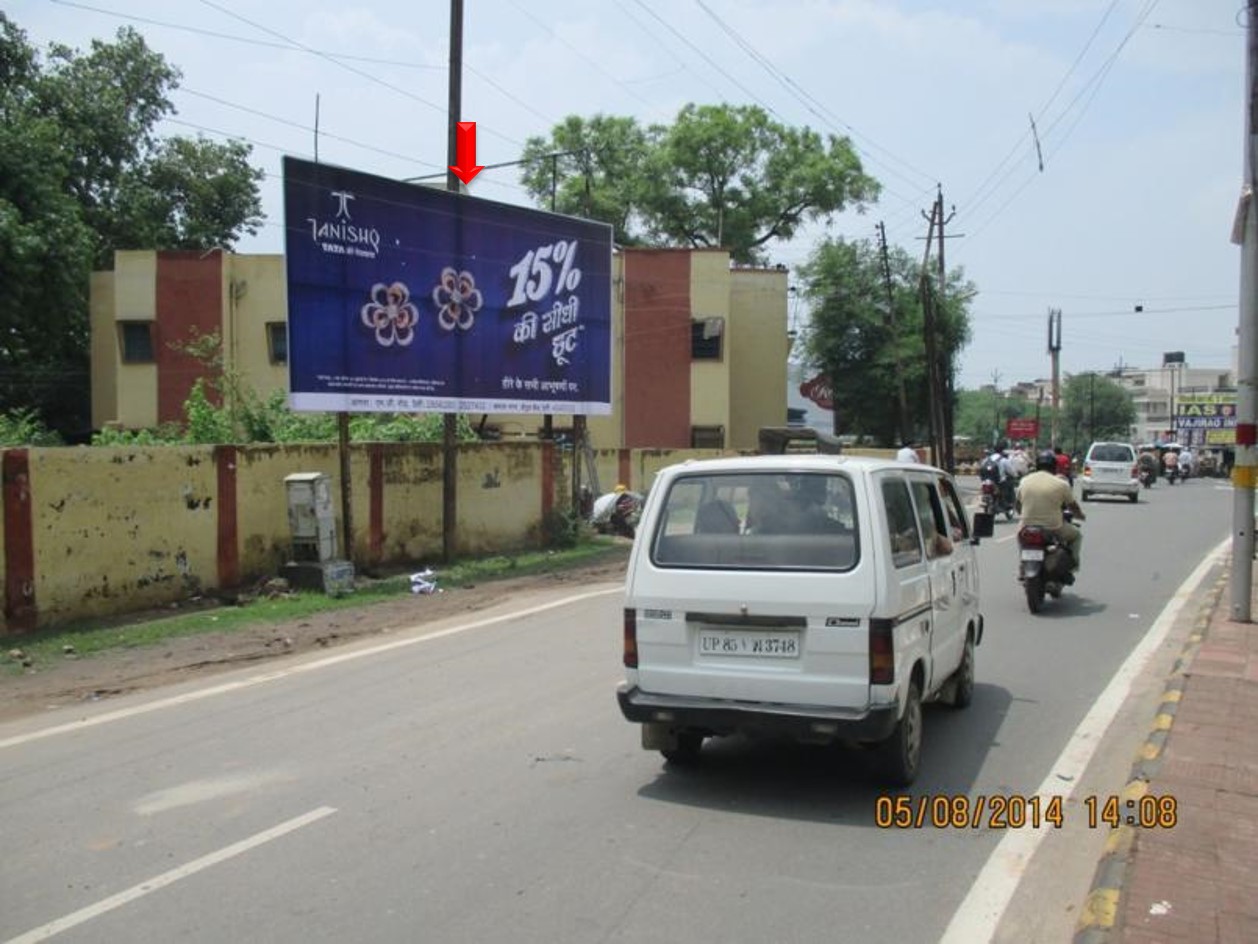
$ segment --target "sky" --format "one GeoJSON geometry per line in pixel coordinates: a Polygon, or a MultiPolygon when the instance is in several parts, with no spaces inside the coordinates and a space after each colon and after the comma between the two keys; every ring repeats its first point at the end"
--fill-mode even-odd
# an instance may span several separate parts
{"type": "MultiPolygon", "coordinates": [[[[1049,376],[1048,309],[1062,310],[1062,373],[1160,366],[1165,352],[1182,351],[1190,367],[1234,366],[1241,251],[1229,241],[1243,174],[1245,47],[1243,0],[640,0],[463,0],[462,120],[477,123],[477,163],[514,162],[531,136],[544,136],[568,115],[632,115],[644,124],[670,123],[684,104],[758,104],[783,124],[849,137],[884,193],[865,213],[846,212],[770,249],[770,262],[797,268],[821,238],[865,239],[884,221],[889,241],[920,257],[937,186],[948,209],[946,264],[961,268],[979,291],[971,306],[972,339],[958,363],[958,386],[1009,385],[1049,376]]],[[[129,25],[183,74],[162,133],[247,140],[260,169],[266,225],[236,246],[240,252],[283,252],[281,156],[316,157],[321,161],[396,179],[443,174],[446,163],[451,5],[443,0],[254,0],[10,0],[5,12],[39,49],[55,42],[84,50],[129,25]]],[[[531,206],[514,167],[483,171],[470,185],[474,196],[531,206]]],[[[808,311],[793,300],[791,318],[804,323],[808,311]]]]}

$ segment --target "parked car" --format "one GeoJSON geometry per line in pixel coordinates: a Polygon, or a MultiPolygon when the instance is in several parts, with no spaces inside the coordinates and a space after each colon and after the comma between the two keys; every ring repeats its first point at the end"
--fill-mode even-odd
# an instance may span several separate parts
{"type": "Polygon", "coordinates": [[[1090,445],[1084,459],[1080,480],[1080,495],[1082,500],[1087,501],[1094,495],[1118,495],[1127,497],[1133,503],[1138,502],[1141,487],[1135,447],[1127,443],[1115,442],[1095,442],[1090,445]]]}
{"type": "Polygon", "coordinates": [[[876,748],[887,780],[906,785],[916,777],[921,756],[923,703],[938,699],[965,708],[974,694],[976,648],[984,636],[975,543],[992,533],[992,517],[978,514],[971,525],[954,480],[941,469],[857,457],[792,455],[739,457],[687,462],[660,470],[648,497],[627,571],[623,632],[625,677],[617,696],[625,718],[641,725],[643,748],[659,751],[673,765],[698,761],[705,738],[737,734],[782,736],[810,743],[849,742],[876,748]]]}

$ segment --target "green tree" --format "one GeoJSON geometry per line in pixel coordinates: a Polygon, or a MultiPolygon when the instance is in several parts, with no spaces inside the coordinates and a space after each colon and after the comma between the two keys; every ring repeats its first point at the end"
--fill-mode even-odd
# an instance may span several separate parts
{"type": "Polygon", "coordinates": [[[1131,427],[1135,421],[1135,409],[1130,393],[1123,387],[1102,373],[1089,372],[1070,375],[1063,386],[1063,414],[1062,427],[1071,444],[1071,452],[1083,450],[1091,441],[1106,440],[1131,441],[1131,427]]]}
{"type": "MultiPolygon", "coordinates": [[[[893,445],[899,437],[899,403],[902,390],[907,404],[907,435],[921,440],[928,425],[928,410],[923,306],[919,292],[920,264],[897,246],[888,249],[889,279],[885,278],[879,251],[869,240],[847,241],[841,239],[822,242],[800,270],[804,298],[810,307],[810,323],[802,342],[808,364],[830,376],[834,393],[837,432],[872,438],[883,445],[893,445]]],[[[945,363],[951,363],[969,339],[968,307],[975,290],[958,269],[949,273],[944,303],[936,318],[936,340],[945,363]]]]}
{"type": "Polygon", "coordinates": [[[168,97],[180,75],[133,30],[121,29],[113,42],[94,41],[86,53],[53,44],[43,60],[18,27],[0,11],[0,272],[0,408],[0,412],[32,408],[54,428],[78,434],[88,427],[88,282],[92,268],[111,268],[115,249],[230,248],[243,234],[256,232],[262,220],[258,183],[264,175],[247,164],[247,145],[157,137],[156,124],[175,110],[168,97]]]}
{"type": "Polygon", "coordinates": [[[879,183],[864,173],[849,139],[783,126],[757,106],[685,105],[673,123],[642,130],[630,119],[599,116],[588,121],[573,116],[552,130],[550,137],[529,140],[522,182],[540,205],[548,206],[554,184],[557,209],[612,223],[621,243],[727,248],[736,263],[765,262],[768,242],[791,239],[803,224],[852,207],[862,209],[879,194],[879,183]],[[580,155],[549,160],[548,153],[578,149],[580,155]]]}
{"type": "Polygon", "coordinates": [[[598,115],[588,119],[573,115],[553,128],[549,138],[537,136],[528,139],[524,147],[522,180],[526,189],[539,205],[566,214],[600,221],[612,225],[621,244],[633,244],[641,239],[641,222],[638,218],[641,188],[650,146],[647,133],[633,118],[598,115]]]}

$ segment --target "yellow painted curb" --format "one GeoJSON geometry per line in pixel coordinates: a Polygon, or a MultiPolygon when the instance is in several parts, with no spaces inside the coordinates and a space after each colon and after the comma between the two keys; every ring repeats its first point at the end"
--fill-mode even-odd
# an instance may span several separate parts
{"type": "Polygon", "coordinates": [[[1083,906],[1078,923],[1080,929],[1099,927],[1108,929],[1113,927],[1117,916],[1119,893],[1118,889],[1106,888],[1092,890],[1083,906]]]}

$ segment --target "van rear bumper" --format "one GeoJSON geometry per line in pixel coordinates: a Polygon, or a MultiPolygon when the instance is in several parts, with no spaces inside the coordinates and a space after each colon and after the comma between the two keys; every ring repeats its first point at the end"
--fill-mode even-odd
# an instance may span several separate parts
{"type": "Polygon", "coordinates": [[[622,714],[631,722],[666,724],[678,729],[690,729],[721,735],[743,732],[786,736],[802,740],[841,739],[874,742],[885,740],[894,730],[899,714],[898,704],[875,706],[864,710],[830,709],[818,706],[772,704],[681,696],[648,694],[623,682],[616,691],[622,714]]]}

